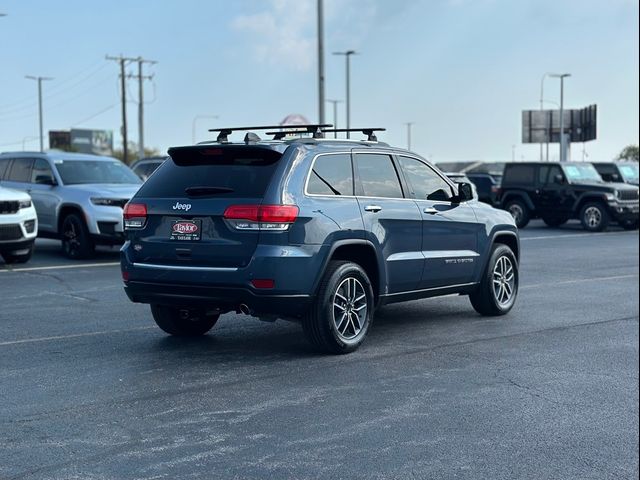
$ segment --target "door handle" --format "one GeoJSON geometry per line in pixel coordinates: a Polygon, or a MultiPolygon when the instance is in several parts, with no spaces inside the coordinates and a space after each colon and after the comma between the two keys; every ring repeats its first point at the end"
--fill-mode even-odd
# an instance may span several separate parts
{"type": "Polygon", "coordinates": [[[432,207],[428,207],[424,208],[423,212],[427,214],[438,214],[439,212],[438,210],[432,207]]]}
{"type": "Polygon", "coordinates": [[[369,206],[365,206],[364,209],[365,211],[370,212],[376,213],[382,210],[382,207],[381,207],[377,205],[367,205],[369,206]]]}

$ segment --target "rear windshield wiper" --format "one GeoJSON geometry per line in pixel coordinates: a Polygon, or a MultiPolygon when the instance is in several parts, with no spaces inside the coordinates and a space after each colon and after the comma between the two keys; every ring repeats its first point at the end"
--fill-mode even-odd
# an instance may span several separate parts
{"type": "Polygon", "coordinates": [[[195,186],[191,187],[187,187],[184,192],[190,197],[206,196],[219,194],[224,193],[231,193],[235,191],[231,188],[227,187],[203,186],[195,186]]]}

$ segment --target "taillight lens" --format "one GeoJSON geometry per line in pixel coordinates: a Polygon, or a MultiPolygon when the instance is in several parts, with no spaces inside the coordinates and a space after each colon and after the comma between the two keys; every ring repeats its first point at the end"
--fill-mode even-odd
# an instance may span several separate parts
{"type": "Polygon", "coordinates": [[[288,229],[290,224],[294,223],[299,213],[299,208],[294,205],[232,205],[227,207],[224,213],[224,217],[236,230],[254,230],[283,231],[288,229]]]}
{"type": "Polygon", "coordinates": [[[147,212],[147,208],[145,204],[131,203],[127,203],[125,206],[123,211],[124,223],[125,228],[142,228],[146,222],[147,212]]]}

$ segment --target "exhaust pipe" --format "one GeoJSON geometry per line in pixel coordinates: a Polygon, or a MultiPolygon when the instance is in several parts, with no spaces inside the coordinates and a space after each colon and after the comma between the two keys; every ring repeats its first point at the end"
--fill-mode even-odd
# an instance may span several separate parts
{"type": "Polygon", "coordinates": [[[252,309],[247,305],[245,304],[240,304],[239,307],[239,311],[243,314],[248,315],[252,315],[253,313],[252,309]]]}

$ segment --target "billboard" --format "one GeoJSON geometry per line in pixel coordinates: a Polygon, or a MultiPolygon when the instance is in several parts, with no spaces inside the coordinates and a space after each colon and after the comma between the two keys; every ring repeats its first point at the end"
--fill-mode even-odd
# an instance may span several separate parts
{"type": "MultiPolygon", "coordinates": [[[[560,143],[560,110],[524,110],[522,114],[522,143],[560,143]]],[[[591,105],[582,109],[569,109],[563,111],[565,134],[569,136],[570,142],[579,143],[596,139],[597,129],[597,105],[591,105]]]]}
{"type": "Polygon", "coordinates": [[[113,138],[112,131],[106,130],[70,129],[70,138],[71,150],[75,152],[109,156],[113,154],[113,138]]]}

